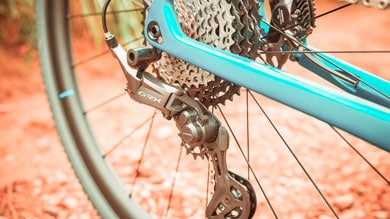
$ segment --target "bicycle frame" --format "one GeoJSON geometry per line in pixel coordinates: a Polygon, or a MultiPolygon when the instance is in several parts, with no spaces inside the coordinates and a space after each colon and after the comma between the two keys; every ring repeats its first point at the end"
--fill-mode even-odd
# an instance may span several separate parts
{"type": "MultiPolygon", "coordinates": [[[[186,36],[182,31],[176,17],[172,0],[159,0],[152,2],[145,24],[145,36],[148,42],[153,46],[185,61],[208,71],[224,79],[273,99],[346,131],[367,141],[385,150],[390,152],[390,108],[386,105],[386,97],[383,105],[372,102],[373,95],[366,95],[367,92],[363,92],[362,98],[348,93],[339,91],[321,84],[287,73],[281,70],[201,43],[186,36]],[[148,25],[152,22],[158,24],[161,40],[151,39],[148,35],[148,25]]],[[[326,55],[326,57],[359,77],[366,82],[381,90],[385,95],[390,96],[390,83],[330,56],[326,55]]],[[[310,70],[321,75],[321,67],[310,62],[306,57],[298,61],[310,70]]],[[[345,89],[357,89],[356,85],[352,86],[333,78],[331,82],[345,89]]]]}

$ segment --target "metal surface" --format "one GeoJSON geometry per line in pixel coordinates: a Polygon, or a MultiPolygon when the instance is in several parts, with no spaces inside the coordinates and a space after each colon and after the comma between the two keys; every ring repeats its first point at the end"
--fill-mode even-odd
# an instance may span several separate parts
{"type": "Polygon", "coordinates": [[[266,58],[266,62],[272,66],[280,68],[285,64],[290,56],[289,50],[290,51],[297,48],[296,43],[293,42],[301,42],[311,33],[315,26],[315,9],[312,0],[274,0],[270,1],[271,13],[270,28],[266,35],[266,42],[262,48],[264,51],[266,58]]]}
{"type": "MultiPolygon", "coordinates": [[[[293,44],[282,34],[276,31],[274,27],[285,30],[289,29],[295,39],[300,40],[310,33],[314,25],[314,7],[311,0],[297,0],[293,1],[279,0],[271,3],[275,9],[272,13],[271,25],[269,37],[265,37],[268,33],[259,24],[267,24],[259,12],[264,6],[264,2],[260,3],[255,0],[223,0],[219,1],[181,0],[175,0],[174,5],[177,17],[183,32],[189,37],[198,41],[254,60],[261,59],[273,66],[280,68],[285,64],[291,54],[285,51],[291,50],[293,44]],[[280,16],[280,11],[285,11],[284,16],[280,16]]],[[[219,104],[225,104],[226,100],[232,100],[234,95],[239,93],[239,87],[232,83],[214,75],[206,71],[167,53],[163,53],[161,60],[153,64],[153,71],[170,84],[178,83],[183,88],[187,90],[190,96],[199,100],[206,106],[215,106],[219,104]]]]}
{"type": "MultiPolygon", "coordinates": [[[[226,0],[217,1],[183,0],[175,0],[174,5],[178,20],[184,33],[191,38],[214,47],[235,53],[248,58],[255,59],[260,56],[261,40],[261,29],[259,25],[261,18],[258,12],[260,7],[257,1],[251,0],[234,0],[230,1],[226,0]]],[[[154,72],[170,84],[178,83],[185,88],[190,96],[197,99],[207,106],[215,106],[218,104],[224,104],[227,100],[231,100],[235,94],[239,94],[239,87],[230,82],[217,77],[202,69],[192,65],[164,52],[161,60],[154,64],[154,72]]]]}
{"type": "MultiPolygon", "coordinates": [[[[182,140],[182,144],[186,149],[188,154],[192,154],[195,158],[199,157],[204,158],[205,156],[213,163],[214,181],[213,195],[206,209],[206,216],[209,218],[249,218],[253,216],[256,208],[256,198],[255,193],[250,183],[241,177],[228,171],[226,160],[226,154],[229,144],[229,134],[214,115],[202,104],[188,96],[184,90],[168,85],[155,78],[150,74],[139,68],[131,68],[126,58],[128,55],[120,45],[116,45],[112,50],[121,65],[127,80],[130,85],[127,89],[132,99],[160,110],[167,119],[174,119],[182,140]]],[[[140,49],[138,55],[145,53],[144,59],[141,58],[141,66],[142,68],[144,60],[153,60],[155,57],[148,48],[140,49]]],[[[159,42],[160,35],[154,39],[159,42]]],[[[133,50],[130,54],[135,53],[133,50]]]]}
{"type": "Polygon", "coordinates": [[[232,219],[237,218],[252,218],[256,210],[256,198],[254,190],[249,182],[243,178],[229,171],[228,172],[226,161],[226,154],[229,144],[229,136],[227,130],[221,126],[218,132],[218,136],[214,143],[208,146],[207,155],[211,162],[214,174],[214,193],[206,209],[206,217],[209,218],[221,219],[230,218],[232,219]]]}
{"type": "MultiPolygon", "coordinates": [[[[147,39],[150,44],[185,61],[202,68],[220,77],[239,85],[255,91],[315,117],[360,137],[388,151],[390,150],[390,109],[356,97],[329,88],[284,72],[275,68],[254,61],[201,43],[186,36],[182,31],[176,19],[172,0],[161,0],[152,2],[149,15],[146,21],[148,23],[153,20],[158,21],[164,41],[163,43],[157,43],[150,39],[147,39]]],[[[369,82],[376,86],[378,80],[369,82]]],[[[389,84],[387,81],[382,83],[389,84]]]]}

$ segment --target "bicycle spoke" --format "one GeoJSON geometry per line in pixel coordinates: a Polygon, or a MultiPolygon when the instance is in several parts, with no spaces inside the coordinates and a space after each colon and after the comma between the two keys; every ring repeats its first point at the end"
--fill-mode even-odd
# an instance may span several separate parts
{"type": "Polygon", "coordinates": [[[334,126],[330,125],[329,125],[343,141],[362,159],[375,171],[378,175],[379,176],[389,185],[390,185],[390,183],[388,179],[370,162],[368,160],[363,154],[358,151],[356,147],[355,147],[342,135],[340,131],[337,130],[334,126]]]}
{"type": "Polygon", "coordinates": [[[249,93],[256,104],[262,112],[274,130],[283,142],[286,147],[300,167],[306,176],[319,194],[328,207],[336,218],[338,218],[338,216],[334,209],[328,200],[320,189],[303,164],[298,158],[297,156],[279,130],[261,105],[252,93],[253,92],[249,92],[249,93]]]}
{"type": "Polygon", "coordinates": [[[344,9],[354,4],[350,3],[348,3],[346,4],[331,10],[323,13],[319,15],[318,15],[313,18],[306,20],[303,21],[295,25],[291,25],[293,26],[287,28],[286,30],[291,29],[295,27],[303,24],[307,22],[310,22],[317,19],[330,14],[340,10],[343,9],[344,9]]]}
{"type": "MultiPolygon", "coordinates": [[[[112,52],[108,49],[101,52],[97,53],[94,55],[88,57],[72,64],[72,67],[75,68],[92,61],[98,58],[111,53],[112,52]]],[[[133,39],[133,40],[125,42],[123,45],[125,46],[145,39],[143,38],[145,37],[141,36],[139,37],[133,39]]]]}
{"type": "MultiPolygon", "coordinates": [[[[390,96],[381,91],[375,87],[364,81],[360,78],[357,76],[353,75],[353,74],[346,71],[342,68],[333,62],[322,56],[318,53],[315,53],[315,55],[332,65],[336,68],[343,72],[343,73],[348,75],[354,79],[352,80],[356,80],[357,83],[361,83],[364,84],[379,94],[388,99],[390,99],[390,96]]],[[[337,77],[340,77],[336,75],[334,75],[337,77]]]]}
{"type": "Polygon", "coordinates": [[[72,67],[75,68],[81,65],[92,61],[98,58],[110,53],[109,49],[101,52],[84,59],[80,61],[73,63],[72,67]]]}
{"type": "Polygon", "coordinates": [[[264,52],[260,52],[260,54],[272,54],[281,53],[300,54],[322,54],[320,53],[329,54],[333,53],[352,54],[360,54],[364,53],[365,54],[379,54],[390,53],[390,50],[348,50],[344,51],[340,50],[336,51],[323,51],[325,50],[318,51],[314,51],[310,50],[312,51],[274,51],[264,52]]]}
{"type": "Polygon", "coordinates": [[[98,104],[97,104],[94,106],[84,111],[84,115],[86,115],[92,112],[109,104],[123,96],[124,96],[128,93],[124,92],[121,92],[121,93],[114,96],[98,104]]]}
{"type": "MultiPolygon", "coordinates": [[[[298,45],[298,46],[303,48],[303,51],[294,51],[291,53],[311,53],[315,55],[319,58],[323,60],[350,77],[353,79],[352,82],[349,78],[341,74],[330,73],[337,77],[342,79],[346,81],[351,81],[353,85],[354,83],[353,81],[354,79],[358,84],[359,82],[364,84],[379,94],[388,99],[390,99],[390,96],[387,95],[368,83],[362,80],[358,77],[346,71],[335,63],[320,54],[325,52],[317,51],[313,51],[297,39],[285,33],[283,29],[281,29],[262,19],[261,22],[276,30],[277,33],[282,35],[288,39],[292,41],[298,45]]],[[[350,3],[349,3],[345,5],[329,11],[322,14],[318,17],[322,17],[330,14],[345,8],[351,5],[350,3]]],[[[381,50],[379,51],[374,51],[374,53],[389,53],[389,50],[381,50]]],[[[285,51],[276,51],[276,53],[285,53],[285,51]]],[[[336,53],[339,52],[341,53],[341,51],[335,51],[336,53]]],[[[365,53],[369,53],[369,51],[365,51],[365,53]]],[[[263,54],[269,53],[267,52],[263,52],[263,54]]],[[[351,53],[355,53],[353,50],[351,53]]],[[[268,37],[268,35],[264,37],[268,37]]],[[[349,52],[344,52],[347,53],[349,52]]]]}
{"type": "MultiPolygon", "coordinates": [[[[209,202],[210,183],[210,179],[211,175],[210,173],[211,167],[211,161],[209,160],[207,168],[207,178],[206,191],[206,195],[205,208],[203,209],[207,209],[207,206],[209,202]]],[[[206,218],[206,215],[203,216],[206,218]]]]}
{"type": "Polygon", "coordinates": [[[151,118],[149,127],[146,135],[145,138],[141,153],[141,155],[138,161],[135,169],[135,173],[136,173],[132,183],[131,184],[131,190],[129,196],[131,197],[133,193],[135,185],[139,175],[140,175],[140,171],[139,170],[143,161],[145,153],[146,148],[148,144],[150,136],[153,126],[155,117],[157,113],[155,110],[151,118]]]}
{"type": "Polygon", "coordinates": [[[217,108],[221,114],[228,128],[238,147],[242,156],[251,172],[255,180],[265,199],[268,206],[272,212],[275,218],[278,218],[277,214],[266,193],[258,178],[248,160],[238,140],[225,115],[219,105],[217,105],[217,108]]]}
{"type": "MultiPolygon", "coordinates": [[[[250,136],[249,119],[249,91],[250,90],[246,89],[246,94],[245,98],[246,106],[246,133],[247,149],[246,147],[247,152],[247,156],[248,164],[250,161],[250,136]]],[[[247,171],[248,177],[248,181],[250,178],[250,174],[249,165],[247,171]]]]}
{"type": "MultiPolygon", "coordinates": [[[[322,17],[333,13],[346,8],[353,5],[352,3],[348,3],[346,4],[318,15],[313,18],[305,20],[297,24],[288,27],[288,28],[284,29],[280,29],[263,20],[260,22],[262,22],[271,27],[277,30],[277,32],[291,39],[291,38],[283,31],[288,30],[305,23],[308,22],[315,20],[322,17]]],[[[371,50],[343,51],[317,51],[308,50],[304,51],[276,51],[264,52],[260,54],[271,53],[390,53],[390,50],[371,50]]],[[[265,36],[261,39],[264,39],[268,37],[273,36],[278,33],[273,33],[265,36]]],[[[304,45],[299,45],[302,46],[307,49],[304,45]]]]}
{"type": "Polygon", "coordinates": [[[165,218],[167,219],[169,215],[168,216],[171,205],[171,201],[173,197],[173,194],[176,181],[181,161],[182,153],[182,148],[184,147],[180,147],[179,152],[178,160],[176,164],[175,171],[175,173],[173,177],[171,188],[169,193],[168,204],[165,214],[165,218]]]}
{"type": "Polygon", "coordinates": [[[282,34],[287,37],[289,36],[284,33],[285,30],[288,30],[300,25],[301,25],[307,22],[310,22],[326,15],[328,15],[335,12],[350,6],[354,4],[350,3],[348,3],[344,5],[326,12],[314,17],[310,19],[305,20],[297,24],[291,26],[285,29],[281,29],[276,27],[272,25],[268,22],[264,21],[264,19],[263,19],[260,21],[273,28],[279,33],[275,33],[262,37],[263,40],[267,38],[268,37],[272,37],[276,35],[274,34],[282,34]]]}
{"type": "MultiPolygon", "coordinates": [[[[101,12],[90,12],[92,13],[76,14],[68,15],[67,18],[68,19],[70,20],[78,18],[84,18],[94,16],[101,16],[101,12]]],[[[132,9],[120,10],[110,11],[105,14],[117,14],[124,13],[137,12],[141,12],[145,9],[143,8],[135,8],[137,9],[132,9]]]]}
{"type": "MultiPolygon", "coordinates": [[[[348,75],[349,76],[353,78],[353,80],[356,80],[356,82],[365,84],[367,86],[379,94],[388,99],[390,99],[390,96],[389,96],[381,91],[379,90],[375,87],[364,81],[360,78],[357,76],[353,75],[353,74],[346,71],[342,68],[333,62],[329,60],[323,56],[320,55],[320,53],[314,53],[315,55],[332,65],[336,68],[343,72],[343,73],[348,75]]],[[[306,49],[310,51],[310,49],[306,48],[305,49],[306,51],[306,49]]],[[[336,76],[338,77],[339,76],[335,75],[336,76]]]]}
{"type": "Polygon", "coordinates": [[[143,127],[150,121],[154,119],[155,113],[153,115],[149,117],[137,126],[128,134],[122,137],[118,142],[113,145],[104,153],[103,157],[105,157],[112,153],[115,150],[120,146],[121,146],[124,141],[129,138],[137,131],[143,127]]]}
{"type": "MultiPolygon", "coordinates": [[[[46,70],[48,94],[59,94],[61,102],[56,95],[49,95],[53,109],[61,109],[54,112],[59,123],[59,131],[73,166],[91,200],[101,215],[117,215],[121,218],[128,218],[135,215],[146,219],[141,208],[153,216],[164,218],[174,217],[187,218],[197,216],[206,217],[206,212],[190,211],[186,207],[205,208],[219,185],[215,183],[212,166],[212,161],[208,160],[208,168],[194,164],[184,170],[185,163],[183,147],[177,148],[179,139],[165,123],[156,116],[160,111],[154,110],[143,113],[144,108],[134,104],[129,108],[120,103],[122,96],[126,96],[127,92],[114,91],[110,96],[102,97],[99,88],[106,86],[106,92],[103,96],[110,94],[109,89],[115,89],[129,78],[113,78],[111,74],[95,74],[99,72],[114,73],[120,68],[113,70],[103,62],[117,61],[108,56],[112,51],[103,49],[103,36],[100,32],[102,27],[121,33],[120,44],[128,49],[147,42],[140,30],[146,25],[145,18],[152,1],[144,0],[126,1],[127,7],[120,1],[106,13],[108,19],[103,19],[99,8],[104,1],[70,1],[54,1],[38,0],[42,4],[41,11],[46,13],[37,13],[47,28],[40,31],[41,45],[48,45],[50,52],[43,52],[43,62],[50,61],[50,65],[42,65],[46,70]],[[192,190],[185,194],[179,194],[184,189],[195,184],[200,193],[206,190],[206,194],[190,196],[197,191],[192,190]],[[69,87],[81,92],[74,92],[74,98],[61,98],[70,96],[69,87]],[[198,176],[207,169],[207,180],[198,176]],[[169,172],[168,181],[164,181],[164,174],[169,172]],[[60,57],[69,57],[72,63],[60,57]],[[176,215],[177,211],[181,206],[183,211],[176,215]],[[121,43],[129,38],[133,38],[129,42],[121,43]],[[196,176],[200,179],[192,182],[196,176]],[[84,118],[79,120],[80,113],[84,118]],[[92,39],[90,43],[86,39],[92,39]],[[112,135],[118,136],[112,139],[112,135]]],[[[247,187],[250,194],[257,193],[261,198],[256,207],[265,208],[265,212],[258,211],[254,218],[262,217],[273,214],[274,218],[301,215],[315,217],[323,211],[330,216],[344,213],[353,209],[345,209],[336,200],[340,187],[333,191],[322,185],[323,179],[314,171],[315,167],[307,163],[301,151],[292,144],[272,117],[271,112],[266,112],[268,105],[262,103],[262,97],[246,89],[243,82],[241,92],[245,92],[235,104],[246,108],[245,116],[240,108],[232,118],[224,116],[229,109],[221,106],[215,98],[221,98],[222,103],[240,93],[239,88],[230,90],[228,82],[215,80],[215,84],[207,79],[202,82],[189,66],[183,64],[176,68],[173,61],[161,58],[158,63],[149,66],[146,70],[151,71],[152,76],[171,85],[180,86],[194,99],[203,101],[220,120],[228,130],[231,143],[235,144],[228,155],[233,169],[238,165],[238,174],[243,175],[254,186],[247,187]],[[280,147],[263,147],[266,143],[258,143],[258,137],[259,122],[264,122],[268,129],[272,126],[271,134],[281,139],[276,139],[280,147]],[[292,165],[294,169],[287,169],[272,173],[274,164],[281,165],[292,165]],[[289,202],[307,199],[313,202],[310,206],[305,206],[289,202]],[[167,69],[172,69],[176,76],[159,74],[167,69]],[[288,162],[284,163],[277,160],[287,155],[288,162]],[[286,177],[291,177],[297,181],[285,181],[286,177]],[[208,100],[202,100],[203,96],[209,99],[210,105],[206,104],[208,100]],[[225,94],[235,93],[229,96],[219,96],[225,94]],[[268,153],[275,153],[267,159],[268,153]],[[317,202],[321,204],[316,212],[317,202]],[[203,93],[207,90],[211,95],[203,93]],[[269,173],[265,168],[271,168],[269,173]]],[[[348,7],[353,4],[341,4],[319,15],[315,15],[310,1],[296,1],[297,4],[311,4],[306,7],[296,6],[302,14],[297,13],[296,24],[280,30],[269,25],[272,31],[267,37],[277,36],[264,42],[258,41],[262,37],[263,32],[254,29],[263,18],[257,17],[258,8],[250,5],[259,1],[254,0],[246,2],[238,1],[235,9],[225,2],[197,1],[174,1],[178,20],[185,34],[185,25],[191,28],[189,32],[201,35],[219,46],[238,46],[234,49],[242,53],[236,54],[251,58],[250,52],[256,53],[253,61],[283,64],[279,57],[288,58],[288,54],[312,54],[316,61],[323,63],[327,68],[348,78],[357,85],[366,84],[374,90],[376,89],[340,68],[343,64],[333,64],[326,60],[326,54],[390,54],[386,46],[374,47],[380,43],[352,50],[335,48],[322,51],[309,50],[305,40],[298,37],[292,32],[282,35],[287,30],[302,24],[302,33],[298,27],[296,34],[303,34],[306,26],[314,28],[314,19],[320,19],[348,7]],[[284,48],[280,51],[258,52],[264,48],[262,43],[274,46],[267,49],[284,48]],[[231,13],[218,14],[216,9],[224,9],[231,7],[231,13]],[[199,9],[196,13],[186,13],[185,7],[199,9]],[[203,35],[203,29],[209,30],[209,26],[214,30],[203,35]],[[286,53],[282,55],[262,55],[267,53],[286,53]],[[303,51],[281,51],[289,48],[303,51]],[[226,26],[221,18],[227,18],[226,26]],[[249,16],[241,16],[243,11],[249,16]],[[280,45],[286,42],[290,45],[280,45]]],[[[343,154],[339,162],[346,161],[350,154],[356,156],[351,149],[361,157],[354,160],[363,163],[363,159],[389,186],[385,171],[381,173],[378,163],[370,163],[356,147],[343,136],[341,130],[330,126],[350,148],[344,147],[348,154],[343,154]]],[[[331,172],[334,177],[344,174],[345,170],[331,167],[323,170],[324,174],[331,172]]],[[[303,138],[312,131],[298,123],[299,131],[303,131],[303,138]]],[[[322,160],[333,154],[321,149],[322,160]]],[[[266,136],[261,140],[272,145],[274,141],[266,136]]],[[[310,156],[317,151],[309,150],[303,151],[310,156]]],[[[232,195],[239,197],[238,190],[231,190],[232,195]]],[[[383,184],[379,177],[373,176],[374,180],[380,181],[379,186],[383,184]]],[[[290,127],[288,123],[288,128],[295,128],[296,122],[290,127]]],[[[353,208],[361,207],[354,202],[353,208]]],[[[374,200],[376,206],[383,204],[374,200]]],[[[217,206],[221,211],[224,206],[217,206]]],[[[161,20],[155,20],[159,25],[161,20]]],[[[331,46],[338,46],[336,42],[331,46]]],[[[128,104],[133,104],[131,99],[128,104]]],[[[345,182],[336,181],[341,184],[345,182]]]]}
{"type": "MultiPolygon", "coordinates": [[[[285,29],[280,29],[263,20],[260,22],[262,22],[271,27],[275,29],[281,34],[283,34],[285,30],[288,30],[303,24],[307,22],[310,22],[315,20],[326,15],[333,13],[342,9],[350,6],[354,4],[349,3],[344,5],[326,12],[316,16],[310,19],[308,19],[304,20],[297,24],[291,26],[285,29]]],[[[263,40],[268,38],[271,37],[275,36],[278,33],[273,33],[262,37],[261,39],[263,40]]]]}

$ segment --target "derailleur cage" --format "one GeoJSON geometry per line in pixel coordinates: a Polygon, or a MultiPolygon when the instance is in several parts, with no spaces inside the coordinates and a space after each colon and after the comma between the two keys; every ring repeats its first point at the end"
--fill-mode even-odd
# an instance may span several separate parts
{"type": "Polygon", "coordinates": [[[227,170],[226,155],[229,143],[229,134],[216,117],[200,102],[190,97],[182,88],[169,85],[159,80],[145,70],[149,62],[158,58],[159,53],[152,48],[144,48],[133,50],[127,53],[119,44],[111,49],[114,55],[118,60],[127,79],[127,91],[132,99],[160,110],[167,119],[174,119],[184,145],[189,153],[193,154],[196,159],[198,149],[200,157],[206,155],[213,164],[214,179],[215,183],[214,190],[214,194],[206,210],[207,217],[212,218],[248,218],[252,217],[256,207],[256,199],[254,191],[249,182],[227,170]]]}

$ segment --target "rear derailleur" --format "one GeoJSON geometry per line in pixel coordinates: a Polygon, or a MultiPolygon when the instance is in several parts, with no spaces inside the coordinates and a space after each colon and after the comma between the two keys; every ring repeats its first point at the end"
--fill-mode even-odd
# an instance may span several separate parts
{"type": "Polygon", "coordinates": [[[207,218],[251,218],[255,212],[256,206],[256,198],[254,190],[250,183],[245,179],[229,171],[227,167],[226,158],[226,154],[229,144],[229,136],[226,129],[219,121],[203,104],[187,95],[182,88],[169,85],[159,80],[146,71],[147,66],[161,57],[161,53],[156,49],[152,47],[148,47],[130,50],[126,52],[116,41],[113,35],[106,33],[106,40],[110,48],[114,55],[118,60],[127,79],[127,84],[126,89],[132,99],[140,103],[148,105],[160,110],[166,119],[173,119],[176,123],[181,138],[188,154],[192,154],[195,158],[200,157],[202,158],[207,157],[212,164],[213,181],[214,189],[212,197],[207,206],[206,213],[207,218]]]}

